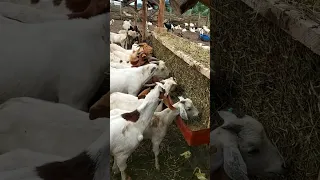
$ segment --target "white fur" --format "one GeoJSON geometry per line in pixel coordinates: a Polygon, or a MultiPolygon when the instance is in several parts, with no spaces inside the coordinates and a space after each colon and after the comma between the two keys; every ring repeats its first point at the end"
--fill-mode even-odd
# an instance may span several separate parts
{"type": "Polygon", "coordinates": [[[153,114],[158,104],[159,100],[159,95],[163,90],[162,86],[159,82],[156,87],[146,96],[144,103],[139,106],[137,110],[140,114],[138,121],[134,123],[126,120],[127,119],[122,118],[121,114],[110,117],[111,121],[110,122],[110,152],[114,159],[114,163],[112,168],[114,172],[118,172],[120,169],[122,180],[126,180],[126,175],[125,170],[127,166],[126,162],[128,158],[132,153],[139,145],[143,138],[143,134],[144,130],[148,127],[153,114]]]}
{"type": "Polygon", "coordinates": [[[117,92],[121,92],[130,94],[136,96],[139,91],[144,83],[145,83],[150,79],[151,79],[155,72],[158,68],[158,65],[154,64],[148,64],[143,66],[135,68],[118,69],[110,67],[110,93],[117,92]]]}

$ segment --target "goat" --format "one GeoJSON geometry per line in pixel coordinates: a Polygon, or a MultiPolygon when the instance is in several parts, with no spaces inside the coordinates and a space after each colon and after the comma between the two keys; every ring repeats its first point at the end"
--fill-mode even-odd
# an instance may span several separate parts
{"type": "MultiPolygon", "coordinates": [[[[160,170],[159,160],[158,159],[159,151],[159,147],[167,132],[168,127],[169,127],[178,115],[179,115],[184,119],[188,120],[189,118],[187,117],[197,117],[199,113],[199,112],[190,99],[186,99],[182,97],[179,97],[179,102],[178,102],[173,105],[168,104],[166,109],[160,112],[156,112],[154,113],[152,119],[151,124],[148,128],[147,127],[143,133],[144,139],[149,139],[152,141],[154,156],[155,154],[155,166],[157,170],[160,170]]],[[[115,115],[131,111],[129,109],[136,108],[136,105],[132,104],[134,106],[133,107],[126,109],[128,110],[118,109],[112,109],[111,113],[109,114],[115,115]]],[[[123,98],[122,101],[127,101],[123,98]]]]}
{"type": "Polygon", "coordinates": [[[130,55],[135,51],[139,50],[140,46],[139,44],[135,43],[134,43],[131,48],[132,49],[128,49],[128,50],[123,48],[120,46],[116,44],[110,44],[110,52],[116,51],[120,51],[126,54],[130,55]]]}
{"type": "Polygon", "coordinates": [[[109,122],[104,120],[90,121],[88,117],[88,113],[75,109],[65,104],[57,103],[26,97],[19,97],[8,100],[0,106],[0,119],[5,119],[5,121],[0,121],[0,152],[7,152],[19,148],[23,148],[38,152],[53,154],[64,157],[71,157],[79,153],[88,146],[102,134],[105,129],[103,128],[108,126],[109,122]]]}
{"type": "Polygon", "coordinates": [[[223,125],[210,132],[210,146],[217,148],[216,152],[211,157],[211,170],[212,178],[219,175],[215,172],[222,168],[223,168],[224,172],[230,179],[235,180],[241,179],[248,180],[247,174],[271,177],[285,173],[285,162],[277,149],[270,141],[267,136],[261,123],[252,117],[247,115],[242,118],[238,118],[233,113],[226,111],[218,111],[218,113],[224,121],[223,125]]]}
{"type": "Polygon", "coordinates": [[[124,30],[128,31],[130,29],[131,25],[131,20],[127,21],[124,21],[122,27],[124,30]]]}
{"type": "Polygon", "coordinates": [[[101,109],[110,109],[110,92],[109,92],[104,95],[94,104],[90,107],[89,112],[89,119],[92,120],[97,119],[99,117],[105,117],[109,118],[110,116],[110,111],[101,111],[101,109]]]}
{"type": "Polygon", "coordinates": [[[105,77],[104,72],[109,71],[109,52],[107,30],[109,25],[108,21],[109,13],[106,15],[101,15],[93,17],[89,19],[61,20],[56,21],[30,24],[26,23],[21,23],[8,26],[1,26],[0,31],[0,52],[1,56],[0,77],[0,104],[11,98],[25,96],[56,102],[64,103],[81,110],[88,111],[91,100],[103,82],[105,77]],[[52,42],[44,46],[42,42],[52,42]],[[10,53],[13,47],[16,53],[10,53]],[[75,76],[75,72],[84,72],[75,76]],[[86,43],[82,43],[85,38],[86,43]],[[22,29],[26,30],[21,32],[22,29]]]}
{"type": "MultiPolygon", "coordinates": [[[[129,111],[133,111],[134,110],[140,105],[143,103],[144,99],[142,99],[132,95],[119,92],[115,92],[110,95],[110,110],[117,109],[121,109],[129,111]]],[[[176,84],[172,77],[161,81],[159,82],[162,83],[163,83],[163,87],[165,90],[165,95],[168,95],[173,91],[176,84]]],[[[144,94],[145,97],[148,94],[144,94]]],[[[162,110],[162,105],[161,108],[158,109],[162,110]]],[[[161,104],[162,103],[158,104],[161,105],[161,104]]]]}
{"type": "Polygon", "coordinates": [[[135,111],[113,116],[110,117],[110,154],[114,157],[114,161],[112,169],[114,173],[118,173],[120,169],[122,180],[126,180],[127,176],[125,172],[127,166],[126,162],[128,158],[132,153],[138,146],[143,139],[143,133],[145,129],[149,126],[152,116],[158,104],[159,100],[164,98],[162,84],[158,83],[156,87],[146,96],[144,103],[139,106],[135,111]]]}
{"type": "Polygon", "coordinates": [[[114,19],[111,19],[110,22],[110,26],[113,25],[114,21],[114,19]]]}
{"type": "Polygon", "coordinates": [[[125,47],[125,42],[127,38],[127,34],[119,34],[111,32],[110,33],[110,42],[113,43],[118,43],[123,47],[125,47]]]}
{"type": "Polygon", "coordinates": [[[100,179],[104,179],[109,178],[109,172],[105,170],[108,168],[109,160],[109,128],[107,128],[100,137],[81,153],[74,157],[66,160],[55,161],[47,163],[33,167],[27,167],[19,169],[8,171],[0,172],[0,180],[35,179],[44,179],[68,179],[73,180],[86,179],[91,180],[100,179]]]}
{"type": "Polygon", "coordinates": [[[158,65],[154,64],[149,64],[147,65],[135,68],[117,69],[111,67],[110,70],[110,93],[117,92],[121,92],[130,94],[136,96],[140,89],[141,89],[142,85],[150,79],[158,69],[158,65]],[[132,77],[136,77],[133,80],[132,77]]]}

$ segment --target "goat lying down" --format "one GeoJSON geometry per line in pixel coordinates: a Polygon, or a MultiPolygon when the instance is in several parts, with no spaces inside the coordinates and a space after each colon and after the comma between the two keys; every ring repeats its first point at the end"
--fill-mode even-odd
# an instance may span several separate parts
{"type": "Polygon", "coordinates": [[[164,98],[164,90],[161,83],[158,83],[156,87],[147,95],[143,103],[134,111],[121,114],[113,116],[110,116],[110,153],[114,158],[113,171],[116,173],[120,171],[121,173],[122,180],[126,180],[127,176],[125,170],[127,166],[126,162],[128,158],[137,147],[144,137],[143,133],[149,125],[151,121],[152,116],[158,104],[159,100],[164,98]]]}
{"type": "Polygon", "coordinates": [[[210,146],[215,149],[214,154],[211,154],[211,179],[220,179],[222,177],[233,180],[249,180],[248,175],[254,175],[272,177],[285,173],[285,162],[277,149],[271,142],[267,136],[261,123],[252,117],[247,115],[242,118],[238,118],[233,113],[226,111],[219,111],[219,116],[224,119],[224,124],[210,132],[210,146]]]}
{"type": "MultiPolygon", "coordinates": [[[[165,103],[169,108],[165,108],[167,109],[160,111],[162,112],[155,112],[152,117],[151,124],[151,125],[144,130],[143,135],[144,139],[150,139],[152,142],[152,147],[155,157],[155,166],[157,170],[160,170],[159,160],[158,159],[159,151],[159,147],[167,132],[168,127],[169,127],[179,114],[183,119],[187,120],[191,117],[197,117],[199,113],[199,112],[190,99],[186,99],[182,97],[179,97],[179,102],[176,103],[172,105],[167,103],[165,103]]],[[[127,103],[127,109],[114,109],[111,110],[110,113],[111,116],[114,116],[118,114],[128,113],[132,111],[131,110],[127,110],[135,108],[135,104],[134,106],[130,108],[127,103]]],[[[127,102],[127,99],[122,99],[123,102],[127,102]]],[[[120,103],[121,99],[116,103],[120,103]]],[[[142,99],[142,104],[144,101],[144,99],[142,99]]]]}

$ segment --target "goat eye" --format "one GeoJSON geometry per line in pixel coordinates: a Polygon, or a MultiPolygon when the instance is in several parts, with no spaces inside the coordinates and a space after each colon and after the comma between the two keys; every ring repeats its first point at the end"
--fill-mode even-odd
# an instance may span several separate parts
{"type": "Polygon", "coordinates": [[[256,154],[260,152],[260,150],[256,148],[254,149],[253,149],[247,152],[250,154],[256,154]]]}

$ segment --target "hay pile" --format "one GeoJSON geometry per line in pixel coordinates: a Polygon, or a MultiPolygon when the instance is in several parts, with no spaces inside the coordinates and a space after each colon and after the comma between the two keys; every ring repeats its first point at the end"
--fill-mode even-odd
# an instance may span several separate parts
{"type": "Polygon", "coordinates": [[[199,46],[197,45],[199,44],[190,41],[181,37],[179,37],[171,33],[163,32],[158,34],[162,40],[169,43],[173,46],[175,50],[184,52],[185,53],[189,55],[194,59],[204,65],[208,68],[209,68],[210,60],[210,54],[209,50],[207,50],[199,46]]]}
{"type": "Polygon", "coordinates": [[[247,6],[239,0],[228,0],[224,1],[214,1],[215,12],[214,23],[214,43],[212,59],[215,65],[216,76],[214,82],[212,98],[215,102],[215,110],[232,106],[244,114],[251,115],[259,120],[264,126],[270,138],[277,146],[289,165],[290,173],[282,179],[295,180],[315,180],[319,172],[320,162],[320,57],[285,33],[280,29],[254,12],[247,6]]]}
{"type": "MultiPolygon", "coordinates": [[[[167,66],[171,71],[179,86],[178,85],[177,93],[172,95],[173,97],[182,95],[183,96],[191,99],[200,112],[200,118],[192,121],[184,121],[193,130],[197,130],[201,129],[208,128],[209,125],[210,109],[209,95],[210,91],[210,80],[193,67],[190,66],[183,60],[174,53],[167,48],[155,38],[152,36],[152,46],[154,50],[154,55],[159,59],[165,61],[167,66]]],[[[181,38],[178,40],[179,37],[175,36],[177,38],[169,38],[174,35],[168,35],[167,33],[161,35],[161,41],[167,40],[174,45],[177,50],[190,52],[189,56],[198,57],[203,57],[202,61],[194,59],[209,67],[209,54],[209,50],[203,51],[203,48],[192,51],[187,51],[193,48],[190,44],[191,43],[189,40],[188,43],[182,41],[187,41],[181,38]],[[206,62],[204,59],[207,58],[206,62]]]]}

